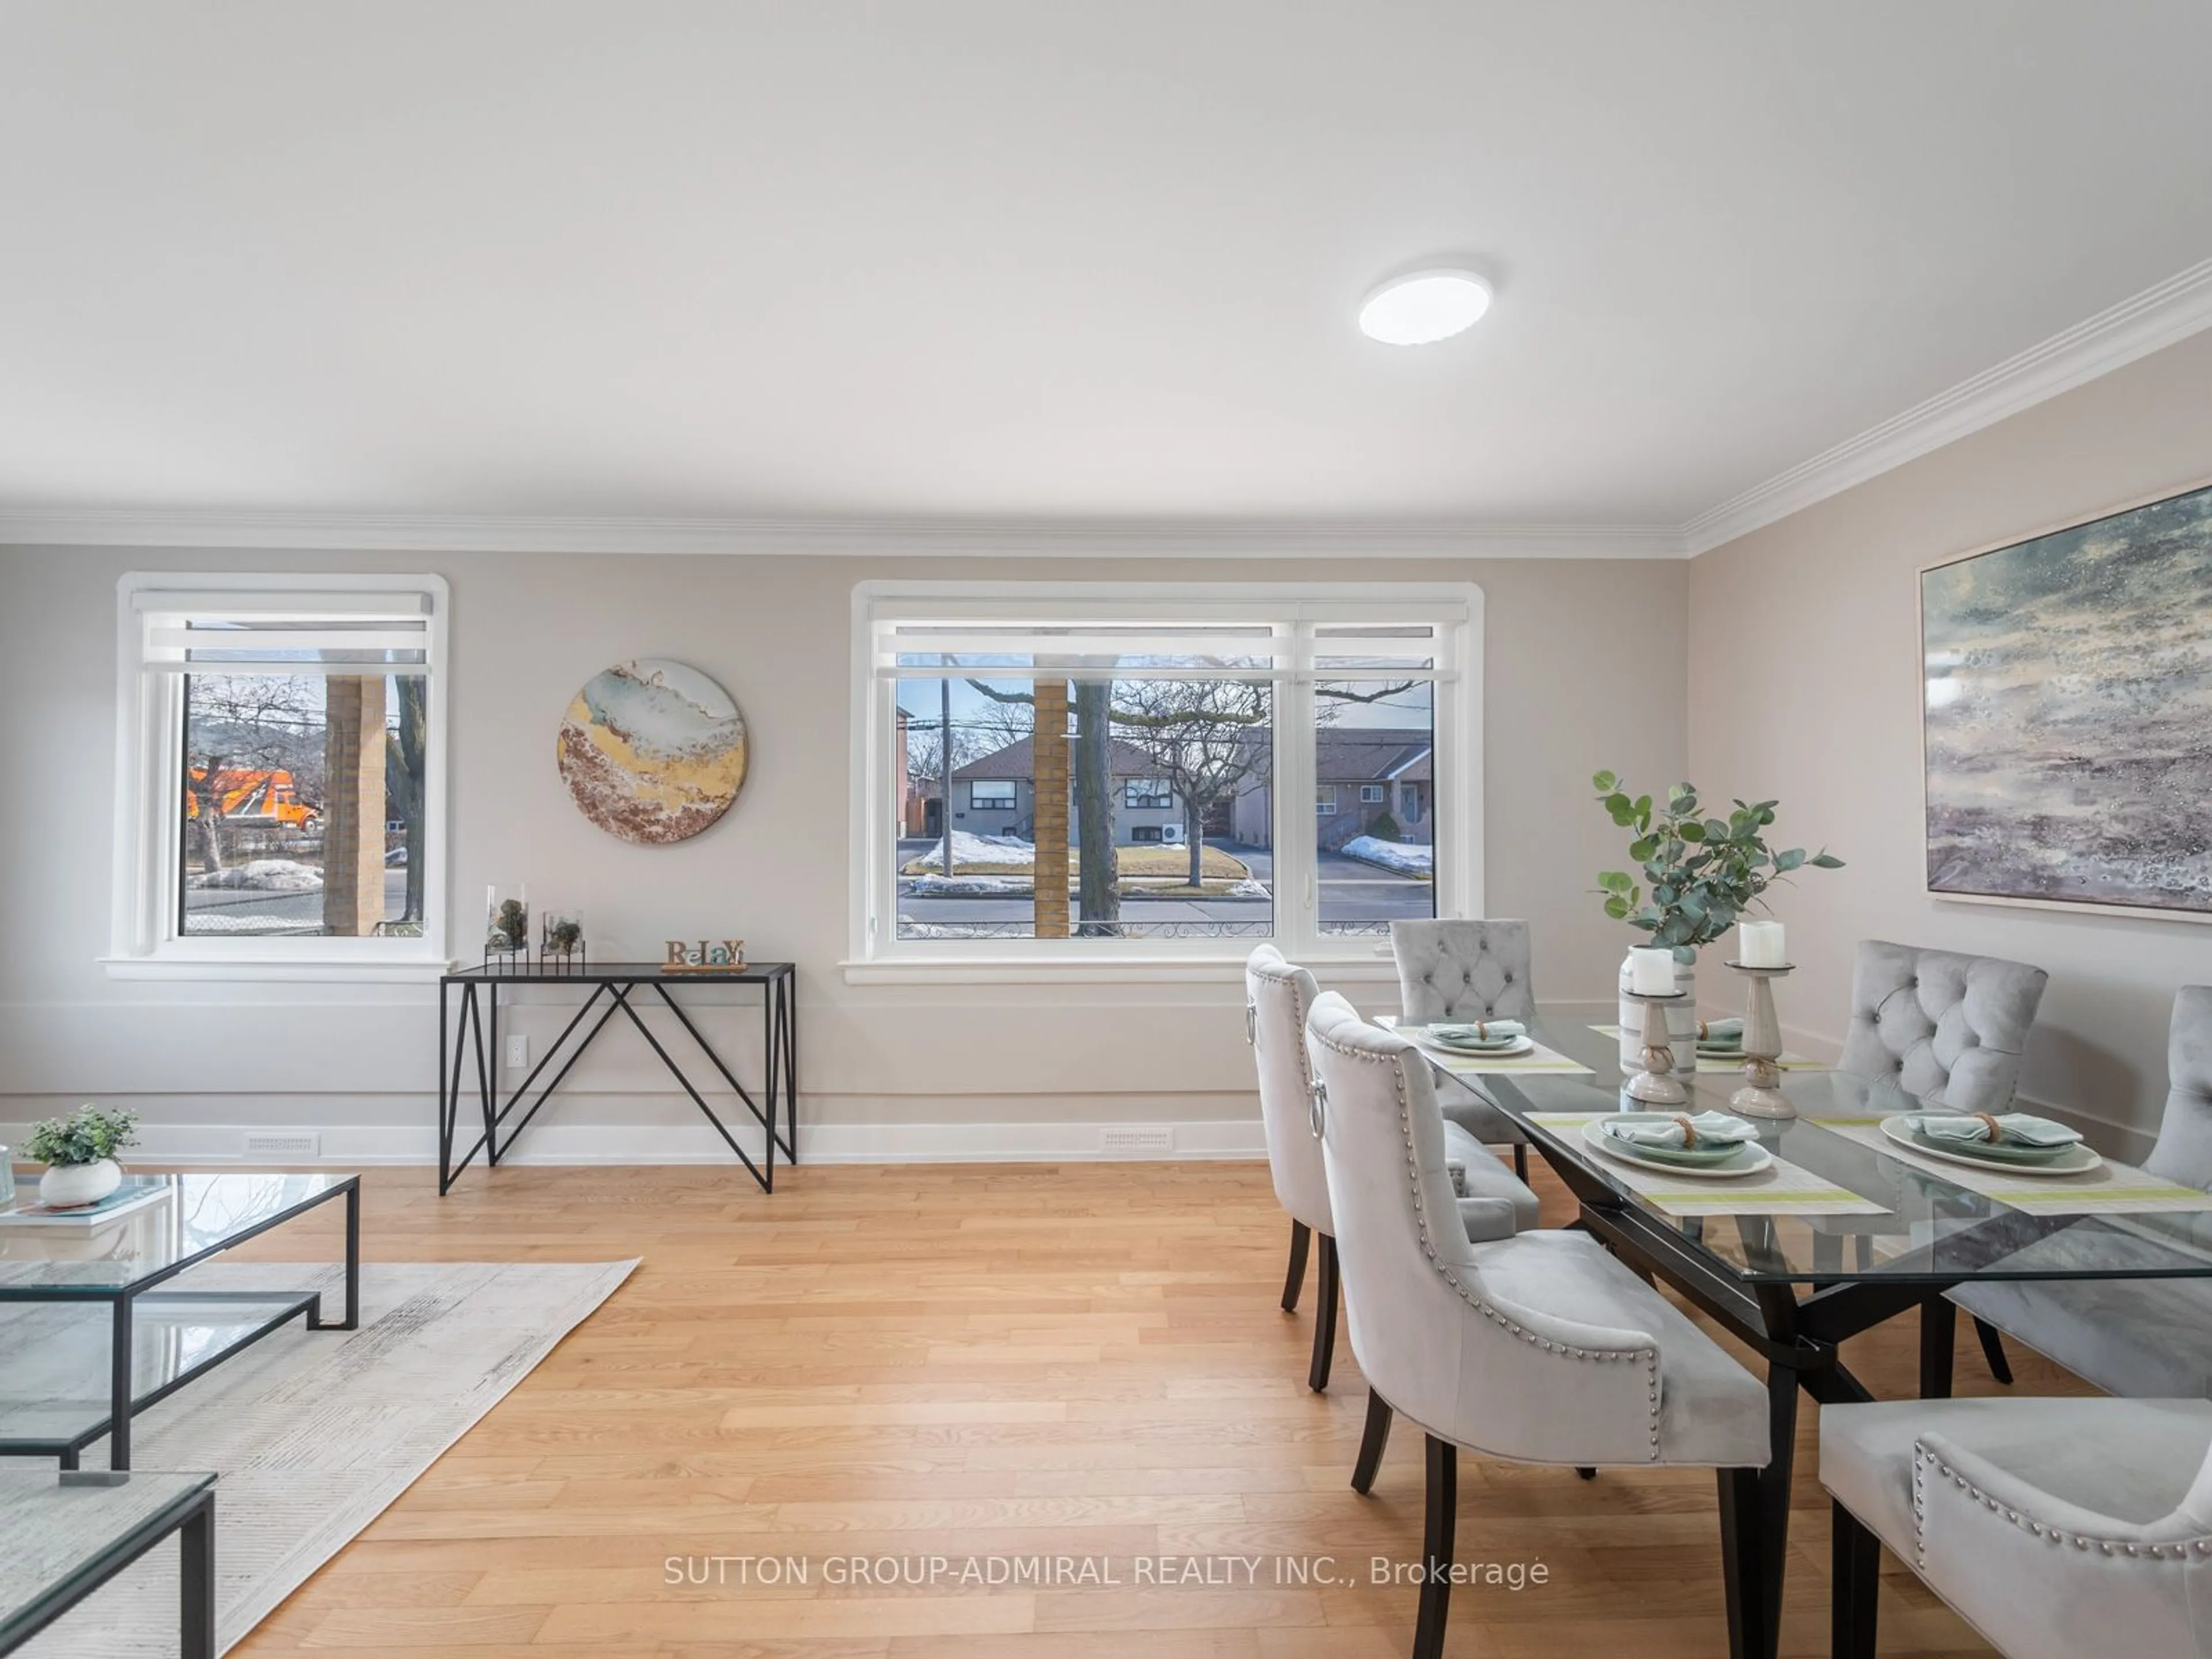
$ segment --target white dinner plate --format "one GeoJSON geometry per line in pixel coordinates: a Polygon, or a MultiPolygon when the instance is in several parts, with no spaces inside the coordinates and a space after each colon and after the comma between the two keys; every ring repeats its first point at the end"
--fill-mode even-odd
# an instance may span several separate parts
{"type": "MultiPolygon", "coordinates": [[[[1604,1118],[1592,1118],[1584,1125],[1583,1138],[1589,1146],[1605,1155],[1642,1170],[1692,1179],[1737,1179],[1753,1175],[1772,1166],[1772,1157],[1764,1146],[1755,1142],[1743,1143],[1747,1156],[1741,1164],[1699,1167],[1680,1164],[1640,1155],[1638,1150],[1603,1132],[1604,1118]]],[[[1672,1121],[1675,1115],[1662,1113],[1618,1114],[1622,1118],[1672,1121]]]]}
{"type": "Polygon", "coordinates": [[[1533,1038],[1524,1036],[1508,1046],[1480,1048],[1460,1048],[1434,1038],[1418,1028],[1401,1028],[1401,1034],[1407,1036],[1428,1052],[1439,1056],[1462,1060],[1510,1058],[1526,1055],[1533,1052],[1536,1046],[1533,1038]]]}
{"type": "Polygon", "coordinates": [[[2100,1156],[2085,1145],[2075,1145],[2068,1155],[2041,1164],[1996,1160],[1946,1149],[1916,1137],[1900,1113],[1884,1116],[1881,1121],[1881,1133],[1900,1146],[1922,1155],[1991,1173],[2033,1179],[2077,1175],[2095,1170],[2104,1164],[2100,1156]]]}

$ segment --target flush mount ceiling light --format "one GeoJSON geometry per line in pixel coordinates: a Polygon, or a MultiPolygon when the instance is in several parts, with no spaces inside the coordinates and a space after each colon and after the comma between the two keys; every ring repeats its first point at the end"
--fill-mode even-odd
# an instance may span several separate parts
{"type": "Polygon", "coordinates": [[[1389,344],[1412,345],[1436,343],[1465,331],[1484,315],[1492,301],[1492,289],[1487,280],[1474,271],[1455,268],[1431,268],[1398,276],[1382,284],[1363,303],[1358,320],[1361,331],[1371,338],[1389,344]]]}

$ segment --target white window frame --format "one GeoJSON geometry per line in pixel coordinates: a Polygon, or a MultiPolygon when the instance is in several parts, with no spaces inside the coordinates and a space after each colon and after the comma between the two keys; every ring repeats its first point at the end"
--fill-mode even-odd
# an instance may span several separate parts
{"type": "Polygon", "coordinates": [[[1316,812],[1317,817],[1333,817],[1339,813],[1338,786],[1332,784],[1318,784],[1316,790],[1316,812]]]}
{"type": "Polygon", "coordinates": [[[117,646],[117,783],[110,950],[100,963],[111,977],[251,981],[332,981],[430,979],[447,969],[447,738],[449,590],[434,574],[133,572],[119,579],[117,646]],[[243,604],[284,594],[420,594],[428,604],[423,647],[428,681],[424,845],[424,920],[420,937],[337,938],[316,936],[183,937],[177,933],[178,883],[181,879],[183,673],[149,666],[149,635],[163,594],[234,597],[243,604]]]}
{"type": "Polygon", "coordinates": [[[1379,783],[1370,784],[1364,782],[1359,786],[1359,805],[1385,805],[1386,801],[1384,786],[1379,783]]]}
{"type": "Polygon", "coordinates": [[[1472,583],[1129,583],[891,580],[858,582],[853,595],[848,945],[842,971],[848,982],[1032,982],[1039,974],[1066,981],[1234,978],[1255,941],[1237,939],[902,940],[896,937],[896,813],[889,746],[896,726],[896,684],[876,669],[878,627],[893,623],[1096,622],[1121,624],[1267,622],[1297,643],[1290,667],[1276,670],[1272,778],[1275,943],[1294,959],[1337,967],[1340,978],[1389,977],[1389,940],[1319,932],[1317,848],[1312,818],[1285,805],[1316,799],[1315,744],[1286,742],[1285,733],[1316,730],[1314,680],[1382,677],[1388,671],[1314,671],[1310,645],[1315,625],[1422,621],[1437,627],[1432,796],[1443,835],[1437,848],[1436,905],[1438,916],[1480,916],[1484,912],[1482,778],[1483,591],[1472,583]]]}
{"type": "Polygon", "coordinates": [[[1005,811],[1018,810],[1019,794],[1018,782],[1013,780],[992,780],[978,779],[970,781],[968,786],[968,809],[975,811],[1005,811]],[[1005,799],[978,800],[975,792],[979,785],[992,790],[994,794],[1001,789],[1005,792],[1005,799]]]}

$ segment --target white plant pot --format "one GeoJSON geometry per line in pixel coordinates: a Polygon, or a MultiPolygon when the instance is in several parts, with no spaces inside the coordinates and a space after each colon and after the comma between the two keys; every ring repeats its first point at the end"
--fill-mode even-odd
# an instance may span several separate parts
{"type": "Polygon", "coordinates": [[[40,1202],[55,1207],[71,1207],[94,1203],[112,1193],[122,1184],[122,1170],[112,1158],[88,1164],[49,1167],[40,1181],[40,1202]]]}
{"type": "MultiPolygon", "coordinates": [[[[1669,1042],[1675,1059],[1674,1073],[1687,1079],[1696,1073],[1696,1036],[1698,1020],[1695,965],[1676,963],[1676,988],[1686,994],[1666,1007],[1669,1042]]],[[[1633,1073],[1642,1070],[1644,1005],[1629,998],[1632,958],[1624,957],[1619,977],[1620,1060],[1625,1073],[1633,1073]]]]}

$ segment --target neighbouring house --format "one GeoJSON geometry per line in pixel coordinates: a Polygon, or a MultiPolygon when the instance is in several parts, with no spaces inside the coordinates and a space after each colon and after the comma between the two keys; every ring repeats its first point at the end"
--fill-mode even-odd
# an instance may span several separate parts
{"type": "MultiPolygon", "coordinates": [[[[1434,832],[1433,744],[1430,731],[1421,728],[1323,728],[1316,734],[1315,806],[1317,846],[1331,849],[1382,828],[1387,839],[1419,843],[1431,842],[1434,832]]],[[[1256,777],[1235,799],[1231,816],[1233,839],[1254,847],[1269,846],[1273,807],[1269,781],[1256,777]]]]}
{"type": "MultiPolygon", "coordinates": [[[[953,775],[953,828],[980,835],[1031,836],[1035,820],[1033,740],[1024,738],[956,769],[953,775]]],[[[1186,834],[1182,804],[1137,744],[1114,738],[1109,754],[1116,846],[1181,843],[1186,834]]],[[[1070,811],[1070,837],[1079,834],[1079,815],[1072,800],[1070,811]]]]}

